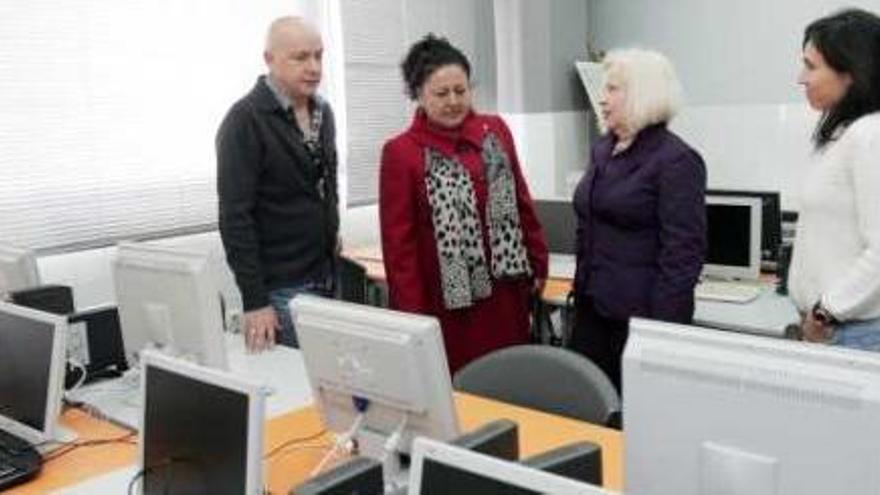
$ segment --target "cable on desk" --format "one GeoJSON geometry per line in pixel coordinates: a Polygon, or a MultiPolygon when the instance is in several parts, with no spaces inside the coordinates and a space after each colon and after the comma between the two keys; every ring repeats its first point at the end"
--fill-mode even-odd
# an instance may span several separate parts
{"type": "Polygon", "coordinates": [[[287,447],[291,445],[302,443],[317,439],[323,436],[327,433],[327,429],[323,429],[315,434],[308,435],[306,436],[289,439],[277,446],[273,448],[263,456],[263,460],[268,460],[287,447]]]}
{"type": "Polygon", "coordinates": [[[134,495],[134,489],[138,481],[140,480],[145,476],[147,469],[141,469],[133,476],[128,485],[127,492],[128,495],[134,495]]]}
{"type": "Polygon", "coordinates": [[[45,456],[42,459],[43,464],[53,461],[77,449],[85,447],[91,447],[116,443],[124,443],[135,444],[132,440],[136,433],[129,432],[123,435],[107,438],[68,442],[54,442],[63,445],[59,450],[45,456]]]}
{"type": "Polygon", "coordinates": [[[168,477],[167,468],[178,463],[185,463],[187,460],[180,458],[166,458],[166,459],[151,466],[140,469],[132,478],[129,483],[127,490],[128,495],[132,495],[136,492],[133,491],[136,486],[138,481],[145,480],[147,475],[151,474],[158,469],[162,469],[165,475],[163,480],[164,488],[164,493],[168,493],[168,490],[171,485],[168,477]]]}
{"type": "Polygon", "coordinates": [[[74,358],[68,357],[67,362],[75,368],[79,369],[81,374],[77,380],[65,393],[65,395],[68,393],[74,393],[85,383],[88,373],[86,366],[74,358]]]}

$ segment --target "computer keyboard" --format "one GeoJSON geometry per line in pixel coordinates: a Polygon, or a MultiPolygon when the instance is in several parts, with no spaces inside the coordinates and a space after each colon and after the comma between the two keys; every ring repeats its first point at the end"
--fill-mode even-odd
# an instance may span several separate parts
{"type": "Polygon", "coordinates": [[[702,300],[706,300],[736,303],[747,303],[758,297],[763,289],[762,286],[751,283],[716,280],[703,280],[695,287],[695,298],[702,300]]]}
{"type": "Polygon", "coordinates": [[[0,493],[4,490],[25,482],[36,476],[40,470],[42,463],[41,457],[34,447],[28,442],[4,431],[0,430],[0,493]]]}

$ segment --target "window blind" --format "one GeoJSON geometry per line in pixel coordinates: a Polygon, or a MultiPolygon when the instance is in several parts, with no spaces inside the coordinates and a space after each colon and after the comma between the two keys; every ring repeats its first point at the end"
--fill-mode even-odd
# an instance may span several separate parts
{"type": "Polygon", "coordinates": [[[32,0],[0,2],[0,242],[47,250],[105,243],[122,238],[135,238],[158,232],[183,231],[216,225],[216,210],[214,134],[230,105],[248,91],[265,68],[261,57],[266,29],[273,18],[310,9],[319,13],[318,1],[266,0],[243,2],[236,0],[32,0]]]}
{"type": "Polygon", "coordinates": [[[347,180],[346,197],[349,205],[355,206],[377,202],[378,194],[378,175],[381,147],[385,141],[408,127],[415,107],[409,101],[405,93],[399,65],[411,44],[429,32],[446,37],[470,57],[473,71],[472,79],[477,85],[477,109],[490,110],[494,108],[494,37],[493,9],[491,2],[476,2],[470,0],[421,1],[391,0],[340,0],[342,4],[341,17],[344,44],[345,106],[347,121],[347,180]],[[481,82],[489,82],[489,87],[480,90],[481,82]]]}

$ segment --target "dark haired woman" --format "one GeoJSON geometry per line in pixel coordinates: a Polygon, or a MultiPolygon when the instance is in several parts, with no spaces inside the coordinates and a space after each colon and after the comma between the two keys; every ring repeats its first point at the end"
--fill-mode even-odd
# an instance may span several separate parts
{"type": "Polygon", "coordinates": [[[816,162],[805,177],[800,196],[800,209],[790,279],[791,295],[804,315],[802,330],[806,340],[880,352],[880,111],[880,17],[861,10],[845,10],[814,22],[806,28],[803,44],[803,71],[798,81],[804,86],[809,105],[823,113],[814,134],[816,162]]]}
{"type": "Polygon", "coordinates": [[[529,297],[533,290],[541,290],[547,273],[547,249],[520,166],[509,129],[499,117],[473,112],[469,62],[464,54],[444,39],[429,35],[413,45],[401,65],[408,96],[419,105],[409,128],[384,144],[381,160],[379,202],[383,255],[392,307],[399,310],[436,316],[441,324],[449,365],[452,373],[475,358],[499,348],[527,342],[529,322],[529,297]]]}

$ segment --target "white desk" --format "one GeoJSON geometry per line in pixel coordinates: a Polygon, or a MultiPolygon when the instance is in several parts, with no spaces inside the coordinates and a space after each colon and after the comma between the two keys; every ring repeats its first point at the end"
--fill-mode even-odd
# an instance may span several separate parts
{"type": "MultiPolygon", "coordinates": [[[[785,336],[785,330],[788,325],[800,323],[799,313],[790,298],[776,294],[773,286],[768,284],[755,300],[743,304],[708,300],[695,300],[694,324],[712,328],[781,338],[785,336]]],[[[548,305],[564,309],[566,308],[566,298],[571,286],[569,281],[556,279],[548,281],[548,285],[544,292],[544,300],[548,305]]]]}
{"type": "MultiPolygon", "coordinates": [[[[51,495],[84,495],[107,494],[126,494],[126,490],[131,480],[138,471],[137,465],[131,465],[87,480],[81,483],[51,492],[51,495]]],[[[139,490],[135,493],[140,493],[139,490]]]]}
{"type": "MultiPolygon", "coordinates": [[[[246,352],[242,336],[237,334],[226,334],[226,344],[230,371],[265,385],[273,393],[266,399],[266,416],[267,420],[306,406],[312,402],[312,396],[301,354],[298,350],[282,346],[276,346],[272,350],[257,354],[253,354],[246,352]]],[[[85,495],[123,493],[137,470],[136,466],[128,466],[52,493],[59,495],[85,495]]],[[[105,413],[140,418],[142,405],[139,401],[133,401],[118,392],[123,386],[112,379],[89,387],[84,387],[83,392],[87,393],[106,410],[105,413]]]]}
{"type": "MultiPolygon", "coordinates": [[[[229,371],[264,385],[270,393],[266,402],[266,415],[269,419],[306,405],[311,402],[311,392],[300,351],[282,346],[276,346],[271,350],[257,354],[247,353],[242,336],[238,334],[225,334],[229,371]]],[[[84,402],[98,409],[101,414],[126,426],[139,425],[142,412],[139,377],[135,376],[126,376],[118,379],[104,381],[83,387],[70,396],[73,400],[84,402]]]]}
{"type": "Polygon", "coordinates": [[[694,317],[694,324],[706,327],[783,338],[787,325],[799,323],[800,319],[799,313],[790,298],[777,294],[772,286],[767,286],[755,300],[744,304],[703,300],[697,300],[694,317]]]}

